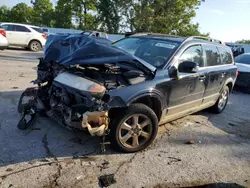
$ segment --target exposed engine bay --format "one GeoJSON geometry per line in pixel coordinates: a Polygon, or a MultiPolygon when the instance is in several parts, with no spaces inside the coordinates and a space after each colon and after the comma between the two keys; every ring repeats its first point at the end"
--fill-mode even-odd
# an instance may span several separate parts
{"type": "Polygon", "coordinates": [[[116,107],[124,107],[127,105],[118,97],[111,97],[109,94],[110,91],[131,85],[140,83],[152,78],[153,74],[135,59],[121,50],[114,48],[114,50],[108,42],[98,41],[104,39],[94,39],[84,36],[78,37],[74,36],[62,37],[49,38],[46,44],[45,57],[41,59],[37,67],[37,79],[32,82],[38,86],[35,88],[27,88],[22,95],[19,102],[18,111],[23,114],[18,126],[21,129],[26,129],[34,118],[38,112],[45,112],[47,116],[52,118],[62,125],[70,129],[87,129],[92,136],[103,136],[109,125],[109,109],[116,107]],[[27,120],[27,115],[32,117],[27,120]],[[117,56],[121,56],[121,62],[117,56]]]}

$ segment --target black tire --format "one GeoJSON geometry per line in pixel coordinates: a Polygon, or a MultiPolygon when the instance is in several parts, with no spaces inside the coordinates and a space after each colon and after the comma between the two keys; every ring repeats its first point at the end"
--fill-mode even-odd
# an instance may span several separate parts
{"type": "Polygon", "coordinates": [[[40,51],[42,47],[40,42],[36,40],[34,40],[30,42],[29,45],[29,49],[32,51],[36,52],[40,51]]]}
{"type": "Polygon", "coordinates": [[[119,111],[119,112],[112,120],[111,118],[110,128],[110,132],[109,139],[113,148],[120,151],[127,153],[137,152],[146,148],[153,142],[157,134],[158,130],[158,119],[156,115],[152,109],[147,106],[143,104],[132,104],[132,105],[119,111]],[[140,127],[135,127],[131,125],[131,126],[133,130],[125,130],[125,131],[129,131],[126,134],[134,135],[129,137],[133,140],[131,140],[131,145],[133,145],[134,140],[134,136],[137,136],[138,143],[139,145],[138,146],[134,146],[128,147],[123,144],[120,139],[122,129],[121,125],[122,126],[124,122],[130,121],[130,117],[132,118],[131,122],[135,121],[134,120],[133,117],[138,115],[138,119],[137,124],[140,127]],[[144,137],[141,132],[146,133],[147,137],[144,137]],[[142,124],[147,124],[145,127],[145,125],[143,126],[142,124]],[[141,124],[140,125],[140,121],[142,121],[141,124]],[[149,122],[148,124],[146,123],[144,122],[149,122]],[[138,132],[136,134],[134,131],[138,132]],[[130,131],[134,132],[130,133],[130,131]],[[148,131],[149,133],[146,132],[148,131]]]}
{"type": "Polygon", "coordinates": [[[225,86],[222,90],[218,99],[214,106],[213,105],[210,109],[212,113],[219,114],[223,112],[227,104],[230,92],[229,87],[227,86],[225,86]],[[226,98],[224,102],[225,102],[223,106],[220,106],[220,101],[222,98],[225,92],[226,92],[226,98]]]}

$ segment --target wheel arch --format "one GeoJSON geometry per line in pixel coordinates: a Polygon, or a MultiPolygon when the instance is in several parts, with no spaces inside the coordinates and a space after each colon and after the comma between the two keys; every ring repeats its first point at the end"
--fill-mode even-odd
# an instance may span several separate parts
{"type": "Polygon", "coordinates": [[[160,99],[155,96],[145,95],[146,96],[142,96],[137,98],[131,102],[131,104],[140,103],[145,105],[152,109],[155,113],[158,119],[158,121],[160,121],[162,113],[162,104],[160,100],[160,99]]]}
{"type": "Polygon", "coordinates": [[[225,82],[225,86],[227,86],[228,87],[230,92],[232,92],[234,86],[234,82],[232,78],[230,78],[225,82]]]}
{"type": "Polygon", "coordinates": [[[42,43],[37,39],[31,39],[28,44],[28,48],[30,46],[31,42],[36,41],[40,43],[40,44],[42,48],[42,43]]]}

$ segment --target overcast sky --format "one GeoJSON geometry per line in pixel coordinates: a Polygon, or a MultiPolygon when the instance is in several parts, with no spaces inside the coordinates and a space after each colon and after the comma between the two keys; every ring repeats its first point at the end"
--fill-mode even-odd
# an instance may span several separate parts
{"type": "MultiPolygon", "coordinates": [[[[229,42],[242,39],[250,39],[250,26],[249,22],[250,14],[250,0],[206,0],[206,2],[201,5],[199,9],[196,16],[192,21],[200,23],[200,30],[205,33],[209,32],[212,37],[225,41],[229,42]]],[[[0,5],[13,6],[18,3],[24,2],[30,5],[30,0],[0,0],[0,5]]],[[[54,3],[58,0],[50,0],[54,3]]]]}

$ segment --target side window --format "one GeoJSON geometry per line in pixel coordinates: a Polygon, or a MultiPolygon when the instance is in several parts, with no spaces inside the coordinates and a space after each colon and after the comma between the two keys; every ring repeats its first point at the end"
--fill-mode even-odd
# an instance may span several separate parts
{"type": "Polygon", "coordinates": [[[207,62],[207,66],[212,66],[221,65],[221,58],[217,48],[215,45],[204,45],[204,48],[206,56],[207,62]]]}
{"type": "Polygon", "coordinates": [[[198,63],[200,67],[204,67],[204,64],[203,53],[201,45],[195,45],[197,46],[192,46],[190,47],[186,50],[185,51],[180,57],[179,60],[179,64],[185,61],[190,61],[198,63]]]}
{"type": "Polygon", "coordinates": [[[232,54],[231,50],[227,48],[219,47],[219,51],[221,55],[222,64],[232,64],[233,62],[232,55],[230,54],[232,54]]]}
{"type": "Polygon", "coordinates": [[[7,24],[1,26],[3,27],[5,31],[14,31],[14,29],[13,25],[7,24]]]}
{"type": "Polygon", "coordinates": [[[18,32],[31,32],[29,29],[24,26],[16,25],[15,26],[15,31],[18,32]]]}

